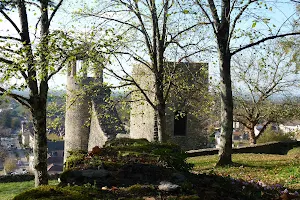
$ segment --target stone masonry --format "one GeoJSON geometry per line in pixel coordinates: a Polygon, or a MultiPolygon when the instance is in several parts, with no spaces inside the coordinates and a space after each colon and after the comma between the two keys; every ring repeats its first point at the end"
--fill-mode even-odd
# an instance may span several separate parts
{"type": "MultiPolygon", "coordinates": [[[[206,118],[203,112],[205,105],[205,96],[208,92],[208,63],[166,63],[165,67],[166,77],[166,84],[170,79],[172,82],[172,86],[170,90],[169,100],[167,102],[166,119],[167,117],[167,133],[171,142],[178,144],[185,150],[201,148],[206,145],[206,132],[204,129],[205,125],[204,123],[206,118]]],[[[130,138],[145,138],[149,141],[154,141],[154,135],[155,111],[145,99],[141,92],[136,88],[132,94],[132,98],[130,118],[130,138]]],[[[149,69],[138,65],[134,66],[132,74],[137,82],[147,95],[154,103],[154,75],[149,69]]]]}
{"type": "Polygon", "coordinates": [[[65,154],[64,161],[69,155],[68,151],[81,150],[87,151],[92,149],[95,146],[103,146],[106,141],[110,139],[115,138],[118,133],[126,133],[119,118],[116,109],[113,107],[108,105],[106,98],[110,96],[110,90],[102,85],[102,77],[88,77],[87,75],[79,79],[77,76],[78,71],[76,61],[70,62],[70,64],[67,76],[67,91],[66,106],[65,129],[65,154]]]}

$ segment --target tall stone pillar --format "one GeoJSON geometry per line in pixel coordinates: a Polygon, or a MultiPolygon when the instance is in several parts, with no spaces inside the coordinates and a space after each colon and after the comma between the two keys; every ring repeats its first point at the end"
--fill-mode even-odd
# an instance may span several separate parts
{"type": "Polygon", "coordinates": [[[89,81],[87,77],[84,77],[82,80],[75,77],[78,70],[76,64],[76,59],[74,61],[70,63],[67,76],[67,90],[66,105],[65,128],[65,146],[64,161],[69,155],[68,151],[81,150],[88,150],[89,131],[90,117],[90,107],[91,101],[89,97],[85,92],[84,87],[89,81]]]}

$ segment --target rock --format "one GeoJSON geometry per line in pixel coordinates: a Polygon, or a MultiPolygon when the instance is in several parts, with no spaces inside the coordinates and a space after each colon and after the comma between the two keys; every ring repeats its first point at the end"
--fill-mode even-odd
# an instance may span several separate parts
{"type": "Polygon", "coordinates": [[[117,139],[122,138],[130,138],[130,134],[128,134],[118,133],[116,136],[117,139]]]}
{"type": "Polygon", "coordinates": [[[99,170],[83,170],[82,172],[82,176],[90,178],[104,178],[109,176],[110,174],[107,170],[101,169],[99,170]]]}
{"type": "Polygon", "coordinates": [[[153,197],[145,197],[142,199],[147,200],[157,200],[153,197]]]}
{"type": "Polygon", "coordinates": [[[182,174],[178,172],[174,172],[176,173],[173,173],[171,177],[172,177],[171,180],[176,183],[182,183],[186,181],[186,177],[182,174]]]}
{"type": "Polygon", "coordinates": [[[179,189],[180,186],[172,183],[171,182],[163,181],[162,181],[158,187],[158,189],[162,191],[168,192],[177,191],[175,190],[179,189]]]}

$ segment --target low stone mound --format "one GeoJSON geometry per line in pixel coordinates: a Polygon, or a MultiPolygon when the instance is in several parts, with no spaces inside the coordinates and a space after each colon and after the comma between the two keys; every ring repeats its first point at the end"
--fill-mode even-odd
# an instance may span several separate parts
{"type": "Polygon", "coordinates": [[[163,199],[168,200],[261,200],[280,199],[278,191],[271,190],[255,184],[233,179],[229,177],[221,177],[214,174],[194,174],[189,172],[192,166],[185,161],[187,155],[177,145],[167,144],[150,143],[144,140],[135,140],[124,138],[119,140],[110,142],[103,148],[96,147],[90,152],[73,152],[67,161],[68,169],[62,173],[60,178],[61,182],[59,186],[46,186],[27,191],[15,197],[14,200],[34,199],[53,200],[71,200],[90,199],[101,200],[105,199],[114,200],[159,200],[163,199]]]}
{"type": "Polygon", "coordinates": [[[96,185],[97,187],[112,186],[128,186],[136,184],[157,184],[162,181],[170,181],[174,174],[179,174],[180,172],[186,172],[193,168],[191,164],[186,163],[186,154],[177,145],[171,144],[167,144],[151,143],[143,139],[136,139],[121,138],[109,142],[102,148],[96,147],[95,146],[91,152],[71,152],[71,156],[66,161],[67,170],[61,175],[61,185],[82,185],[87,183],[96,185]]]}

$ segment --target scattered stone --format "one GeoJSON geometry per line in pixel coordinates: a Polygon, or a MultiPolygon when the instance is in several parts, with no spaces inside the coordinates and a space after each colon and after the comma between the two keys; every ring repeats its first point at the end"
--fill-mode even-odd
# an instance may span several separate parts
{"type": "Polygon", "coordinates": [[[153,197],[144,197],[144,200],[157,200],[153,197]]]}
{"type": "Polygon", "coordinates": [[[171,192],[177,190],[180,186],[176,184],[170,183],[172,182],[162,181],[158,187],[158,189],[162,191],[171,192]]]}

